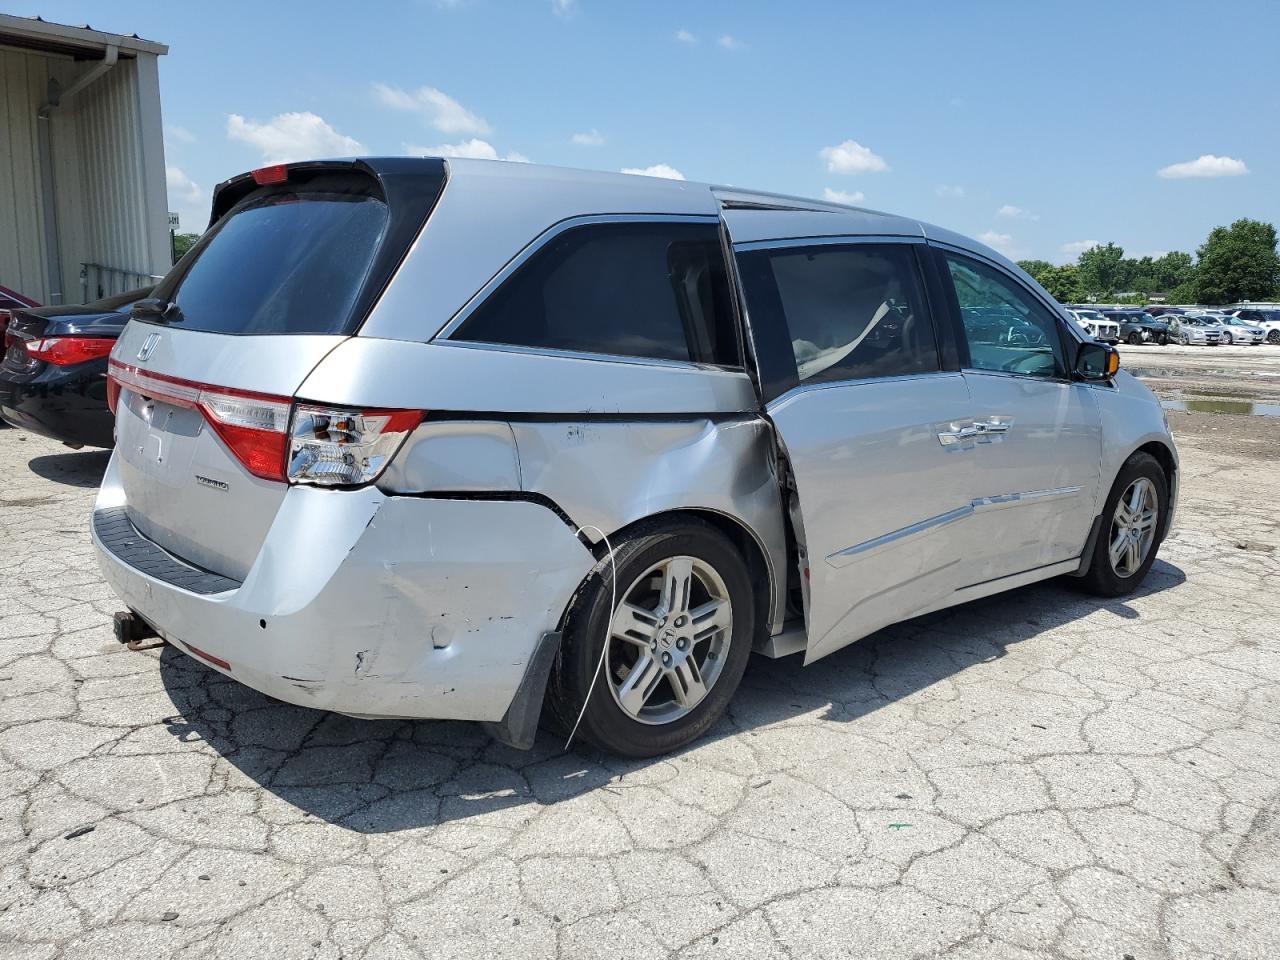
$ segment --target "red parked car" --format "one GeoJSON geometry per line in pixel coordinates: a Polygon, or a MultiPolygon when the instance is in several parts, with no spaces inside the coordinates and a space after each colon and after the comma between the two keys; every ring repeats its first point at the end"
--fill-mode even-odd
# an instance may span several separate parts
{"type": "Polygon", "coordinates": [[[10,310],[38,307],[39,303],[0,284],[0,339],[2,339],[10,318],[10,310]]]}

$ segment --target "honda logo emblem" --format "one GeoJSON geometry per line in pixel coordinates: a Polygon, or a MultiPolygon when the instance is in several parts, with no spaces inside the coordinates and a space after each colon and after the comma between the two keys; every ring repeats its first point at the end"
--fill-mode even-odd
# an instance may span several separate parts
{"type": "Polygon", "coordinates": [[[136,357],[138,361],[143,362],[147,361],[151,356],[161,339],[159,334],[152,333],[147,336],[136,357]]]}

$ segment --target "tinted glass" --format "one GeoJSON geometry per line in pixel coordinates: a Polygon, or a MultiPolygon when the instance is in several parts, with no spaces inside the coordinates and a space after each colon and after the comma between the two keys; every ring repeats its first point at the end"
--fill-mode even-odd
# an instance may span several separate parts
{"type": "Polygon", "coordinates": [[[718,227],[711,224],[679,223],[607,223],[573,228],[548,242],[461,325],[453,339],[600,354],[740,365],[739,346],[718,227]]]}
{"type": "Polygon", "coordinates": [[[1055,351],[1059,349],[1056,316],[1012,280],[993,268],[968,258],[946,254],[946,259],[959,303],[970,354],[970,367],[974,369],[1050,377],[1060,375],[1061,369],[1055,351]]]}
{"type": "Polygon", "coordinates": [[[237,334],[319,334],[343,332],[349,326],[351,310],[375,254],[387,222],[387,208],[380,200],[358,193],[277,191],[252,198],[231,212],[202,247],[169,296],[182,313],[174,323],[184,329],[237,334]]]}
{"type": "Polygon", "coordinates": [[[778,293],[800,382],[814,382],[907,375],[940,370],[938,352],[930,316],[919,279],[912,249],[906,245],[876,246],[869,245],[788,248],[749,254],[765,262],[753,264],[751,274],[755,279],[771,277],[778,293]]]}

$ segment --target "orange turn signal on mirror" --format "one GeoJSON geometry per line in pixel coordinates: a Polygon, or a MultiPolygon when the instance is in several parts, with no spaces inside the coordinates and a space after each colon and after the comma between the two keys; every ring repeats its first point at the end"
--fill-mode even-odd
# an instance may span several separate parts
{"type": "Polygon", "coordinates": [[[1108,376],[1112,376],[1118,372],[1120,365],[1119,353],[1115,349],[1108,352],[1106,364],[1106,372],[1108,376]]]}

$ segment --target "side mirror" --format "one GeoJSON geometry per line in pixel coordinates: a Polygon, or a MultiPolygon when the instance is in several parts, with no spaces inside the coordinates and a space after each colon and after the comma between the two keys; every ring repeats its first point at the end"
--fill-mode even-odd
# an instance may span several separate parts
{"type": "Polygon", "coordinates": [[[1119,369],[1119,352],[1109,344],[1087,342],[1080,344],[1077,352],[1074,372],[1079,379],[1089,381],[1098,381],[1110,379],[1119,369]]]}

